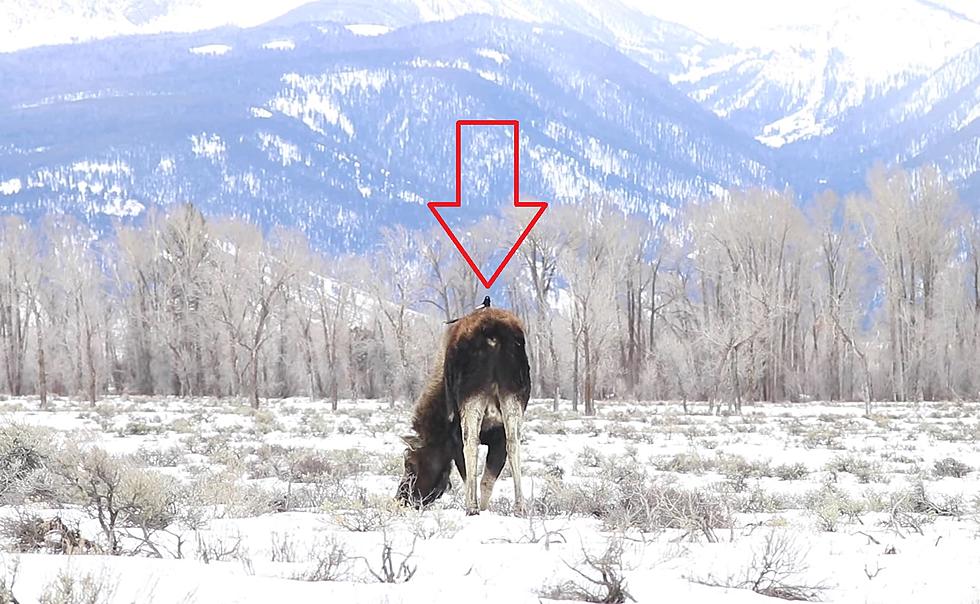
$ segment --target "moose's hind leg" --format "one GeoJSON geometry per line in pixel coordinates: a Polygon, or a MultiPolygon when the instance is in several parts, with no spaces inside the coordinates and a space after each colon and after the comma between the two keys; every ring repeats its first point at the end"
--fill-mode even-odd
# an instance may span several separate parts
{"type": "Polygon", "coordinates": [[[506,440],[506,454],[509,459],[511,471],[514,481],[514,509],[516,513],[522,513],[524,506],[522,490],[521,457],[521,435],[523,419],[523,408],[517,397],[513,395],[508,395],[500,397],[500,403],[506,440]]]}
{"type": "Polygon", "coordinates": [[[467,515],[475,515],[479,513],[477,497],[477,469],[481,427],[486,405],[486,401],[481,397],[473,397],[463,402],[461,412],[461,422],[465,471],[465,509],[467,515]]]}

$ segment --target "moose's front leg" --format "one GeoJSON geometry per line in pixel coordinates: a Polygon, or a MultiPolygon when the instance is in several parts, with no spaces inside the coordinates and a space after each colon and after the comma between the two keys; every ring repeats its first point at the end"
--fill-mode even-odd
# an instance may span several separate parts
{"type": "Polygon", "coordinates": [[[505,396],[501,401],[501,408],[506,440],[506,453],[509,460],[511,472],[514,480],[514,512],[520,514],[524,509],[524,503],[522,491],[521,458],[521,435],[523,419],[523,409],[516,396],[505,396]]]}
{"type": "Polygon", "coordinates": [[[463,402],[461,413],[461,421],[464,463],[466,472],[465,479],[465,507],[467,515],[475,515],[479,513],[477,487],[478,482],[477,475],[478,452],[480,441],[480,432],[485,409],[485,401],[480,397],[474,397],[463,402]]]}

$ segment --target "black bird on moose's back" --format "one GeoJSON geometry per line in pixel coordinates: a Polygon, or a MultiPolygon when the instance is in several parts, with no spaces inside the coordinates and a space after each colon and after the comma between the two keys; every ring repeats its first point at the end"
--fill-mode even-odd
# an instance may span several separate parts
{"type": "Polygon", "coordinates": [[[523,326],[519,318],[509,311],[490,307],[486,299],[482,307],[450,324],[447,330],[442,358],[424,391],[415,405],[412,422],[415,435],[405,436],[404,473],[395,496],[402,502],[422,508],[438,499],[448,487],[451,468],[455,464],[465,484],[465,504],[467,514],[472,515],[487,509],[494,484],[508,459],[514,480],[515,512],[523,509],[520,442],[523,417],[529,398],[531,381],[523,326]],[[478,500],[476,483],[478,448],[481,443],[489,447],[478,500]]]}

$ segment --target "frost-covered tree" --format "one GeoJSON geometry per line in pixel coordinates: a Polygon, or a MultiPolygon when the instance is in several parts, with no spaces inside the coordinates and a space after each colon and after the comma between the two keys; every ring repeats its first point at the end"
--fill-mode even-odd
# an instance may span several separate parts
{"type": "MultiPolygon", "coordinates": [[[[693,204],[664,220],[627,215],[603,198],[583,200],[583,207],[551,207],[496,283],[493,304],[513,309],[526,323],[536,396],[549,397],[556,409],[563,397],[592,415],[596,401],[609,396],[710,401],[712,408],[778,400],[834,399],[871,401],[977,397],[980,382],[974,361],[980,352],[980,219],[968,212],[939,173],[927,167],[913,172],[877,168],[868,175],[867,192],[842,200],[829,192],[800,204],[789,191],[739,190],[693,204]]],[[[433,366],[445,321],[471,311],[486,292],[440,229],[395,227],[383,232],[377,247],[344,256],[315,249],[300,232],[264,231],[241,220],[207,218],[191,206],[173,206],[102,236],[76,221],[52,219],[36,224],[8,216],[0,223],[0,391],[9,394],[78,394],[91,401],[111,392],[242,397],[257,406],[260,398],[304,395],[336,404],[345,397],[387,398],[390,402],[413,400],[433,366]]],[[[523,229],[527,217],[512,211],[466,228],[466,247],[484,268],[495,265],[510,244],[498,235],[523,229]]]]}
{"type": "Polygon", "coordinates": [[[105,332],[108,305],[105,273],[92,246],[92,233],[76,222],[68,220],[49,220],[44,225],[45,243],[48,247],[46,271],[49,271],[51,294],[47,299],[51,305],[47,311],[51,319],[51,332],[56,339],[56,357],[58,364],[51,368],[59,375],[59,382],[71,393],[83,394],[92,405],[104,390],[103,380],[105,376],[104,349],[99,345],[105,332]]]}
{"type": "Polygon", "coordinates": [[[960,216],[954,191],[933,168],[927,168],[911,173],[885,169],[879,166],[870,173],[868,179],[869,196],[858,201],[858,216],[868,248],[881,272],[887,337],[884,342],[888,353],[887,375],[893,396],[900,400],[927,398],[931,400],[951,392],[946,372],[949,363],[947,330],[949,319],[949,273],[958,238],[960,216]]]}
{"type": "Polygon", "coordinates": [[[232,355],[230,369],[237,384],[246,383],[249,400],[254,409],[259,407],[259,366],[263,349],[274,333],[270,327],[275,311],[280,311],[287,283],[296,272],[295,251],[285,238],[267,242],[255,226],[236,221],[228,221],[214,225],[214,236],[218,242],[210,263],[210,275],[215,291],[211,296],[214,316],[225,327],[232,355]]]}
{"type": "Polygon", "coordinates": [[[32,321],[37,325],[37,291],[39,284],[39,265],[34,260],[38,254],[37,243],[25,222],[21,218],[9,216],[0,220],[0,353],[3,363],[3,377],[8,392],[15,396],[23,395],[28,367],[28,345],[31,337],[32,321]]]}
{"type": "Polygon", "coordinates": [[[585,415],[595,415],[595,401],[599,387],[599,366],[609,353],[615,328],[616,299],[617,288],[624,279],[628,244],[624,234],[625,226],[623,216],[612,213],[604,213],[600,204],[594,204],[587,210],[563,209],[558,212],[558,223],[569,229],[570,235],[559,256],[558,265],[567,282],[567,289],[570,299],[570,323],[573,346],[572,390],[573,401],[577,401],[580,380],[585,415]]]}

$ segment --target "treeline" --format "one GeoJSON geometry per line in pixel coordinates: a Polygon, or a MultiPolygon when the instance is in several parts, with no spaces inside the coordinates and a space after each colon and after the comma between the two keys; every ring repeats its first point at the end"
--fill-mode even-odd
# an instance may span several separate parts
{"type": "MultiPolygon", "coordinates": [[[[934,169],[909,172],[879,168],[868,175],[866,194],[841,199],[829,192],[801,205],[789,191],[748,190],[696,204],[656,221],[622,216],[595,198],[576,208],[551,207],[499,280],[494,302],[513,308],[527,322],[536,397],[565,398],[593,414],[597,398],[704,400],[739,408],[743,401],[976,399],[980,385],[980,222],[934,169]]],[[[236,220],[207,220],[191,205],[149,215],[139,228],[119,226],[114,237],[96,239],[81,225],[53,219],[34,225],[6,216],[0,230],[0,385],[7,394],[72,395],[94,400],[107,393],[243,397],[257,407],[261,397],[307,396],[333,401],[353,397],[409,400],[419,391],[435,359],[444,320],[470,311],[486,293],[438,227],[423,231],[388,229],[376,249],[361,256],[329,257],[315,252],[301,234],[276,230],[266,236],[254,226],[236,220]]],[[[472,228],[467,245],[476,258],[486,258],[502,245],[497,236],[518,231],[507,215],[472,228]]]]}

